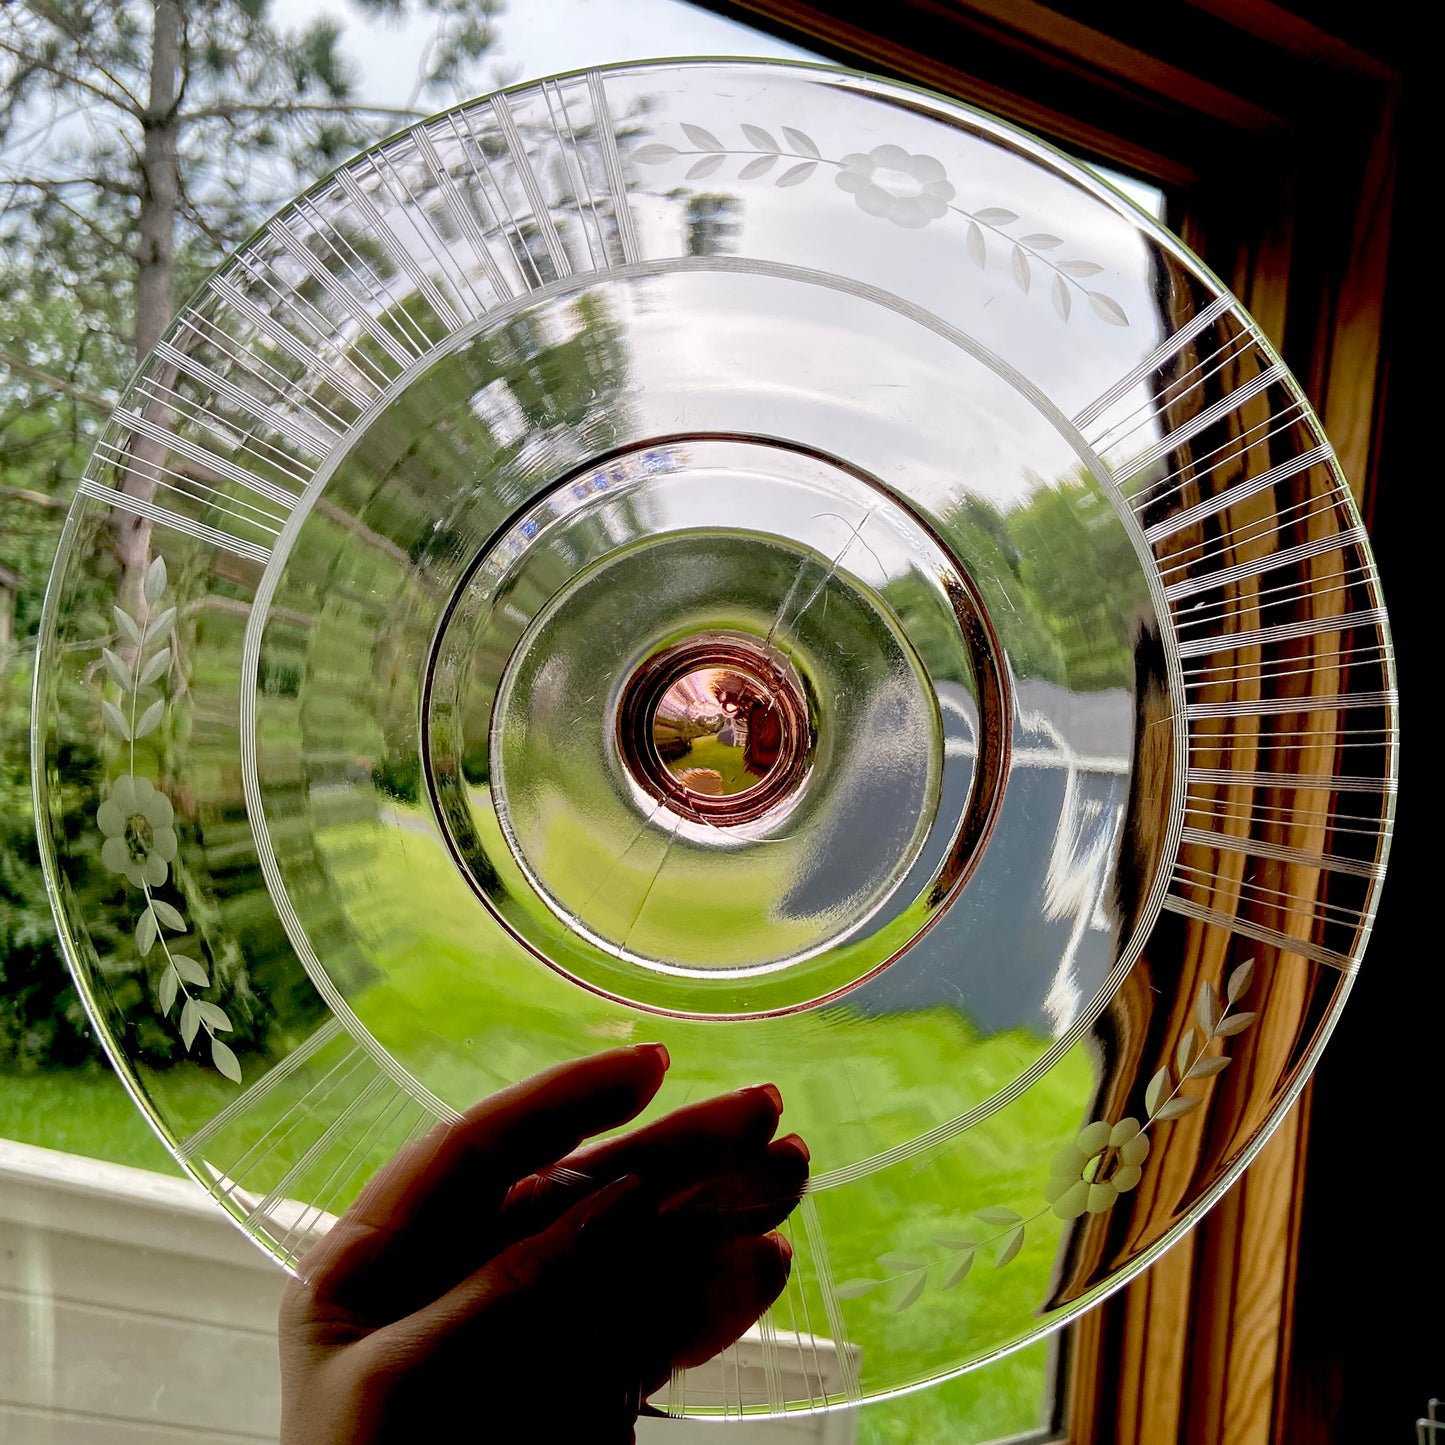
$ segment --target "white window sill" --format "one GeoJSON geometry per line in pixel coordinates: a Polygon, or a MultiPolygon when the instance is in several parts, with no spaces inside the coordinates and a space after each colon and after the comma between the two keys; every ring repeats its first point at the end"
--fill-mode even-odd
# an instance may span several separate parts
{"type": "MultiPolygon", "coordinates": [[[[284,1275],[194,1183],[0,1139],[0,1362],[0,1441],[21,1445],[275,1445],[279,1416],[275,1316],[284,1275]]],[[[851,1445],[857,1433],[851,1413],[782,1420],[729,1424],[724,1445],[851,1445]]],[[[643,1420],[638,1426],[638,1445],[719,1445],[718,1427],[709,1423],[643,1420]]],[[[749,1368],[749,1338],[738,1349],[743,1369],[749,1368]]],[[[705,1391],[707,1367],[688,1375],[705,1391]]]]}

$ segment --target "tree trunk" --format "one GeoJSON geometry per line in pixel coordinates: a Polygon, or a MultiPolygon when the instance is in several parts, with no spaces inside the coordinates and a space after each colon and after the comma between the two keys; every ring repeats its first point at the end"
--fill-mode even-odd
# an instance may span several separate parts
{"type": "MultiPolygon", "coordinates": [[[[141,363],[161,338],[172,318],[174,304],[176,219],[179,201],[179,114],[183,21],[179,0],[155,0],[148,99],[142,118],[144,143],[141,173],[135,335],[136,360],[141,363]]],[[[140,605],[142,580],[149,558],[150,522],[121,513],[117,515],[118,553],[122,569],[121,602],[135,616],[140,605]]],[[[127,447],[130,460],[123,486],[126,492],[148,502],[154,496],[166,453],[164,445],[133,433],[127,447]]],[[[152,400],[143,411],[147,419],[165,426],[170,412],[163,400],[152,400]]]]}

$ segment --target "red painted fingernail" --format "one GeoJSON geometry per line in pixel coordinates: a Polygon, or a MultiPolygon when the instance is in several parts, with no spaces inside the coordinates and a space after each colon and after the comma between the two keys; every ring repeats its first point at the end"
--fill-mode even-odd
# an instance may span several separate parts
{"type": "Polygon", "coordinates": [[[785,1265],[790,1264],[794,1256],[794,1252],[788,1240],[782,1235],[776,1232],[771,1236],[785,1265]]]}
{"type": "Polygon", "coordinates": [[[748,1087],[738,1092],[744,1094],[760,1094],[768,1098],[773,1107],[775,1114],[781,1115],[783,1108],[783,1101],[781,1093],[775,1084],[767,1083],[748,1087]]]}
{"type": "Polygon", "coordinates": [[[635,1051],[640,1053],[651,1052],[659,1059],[664,1070],[669,1069],[671,1060],[669,1052],[665,1045],[659,1042],[652,1042],[633,1046],[635,1051]]]}
{"type": "Polygon", "coordinates": [[[811,1154],[804,1140],[798,1134],[794,1133],[786,1136],[777,1143],[791,1146],[806,1161],[811,1161],[811,1154]]]}

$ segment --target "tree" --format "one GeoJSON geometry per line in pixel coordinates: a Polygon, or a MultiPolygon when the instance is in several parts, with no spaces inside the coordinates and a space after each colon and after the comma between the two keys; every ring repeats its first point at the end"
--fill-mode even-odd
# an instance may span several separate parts
{"type": "MultiPolygon", "coordinates": [[[[15,656],[0,660],[0,982],[16,1017],[0,1017],[0,1058],[65,1061],[83,1049],[83,1015],[63,979],[33,845],[26,768],[28,637],[35,630],[45,579],[74,484],[131,371],[164,334],[182,297],[271,210],[362,146],[471,88],[474,65],[488,52],[501,0],[352,0],[359,10],[383,17],[431,16],[435,31],[407,107],[378,106],[358,98],[338,24],[325,18],[293,33],[273,23],[268,0],[5,0],[0,6],[0,561],[20,574],[15,656]]],[[[115,540],[121,597],[134,607],[150,558],[149,524],[117,513],[115,540]]],[[[129,491],[148,497],[162,448],[137,432],[128,437],[129,491]]],[[[161,387],[141,415],[164,428],[168,412],[161,387]]]]}
{"type": "MultiPolygon", "coordinates": [[[[70,430],[89,436],[120,388],[122,356],[132,366],[160,341],[182,293],[280,202],[379,133],[419,117],[416,109],[379,106],[358,100],[336,22],[324,18],[293,34],[277,29],[263,0],[10,0],[0,25],[0,253],[4,255],[0,307],[20,313],[42,306],[52,281],[69,290],[83,324],[61,333],[10,327],[0,337],[0,358],[9,376],[0,386],[0,415],[66,402],[74,409],[70,430]]],[[[363,10],[395,18],[413,10],[431,13],[439,26],[414,95],[455,86],[489,47],[498,0],[361,0],[363,10]]],[[[117,521],[117,548],[123,571],[122,597],[133,599],[148,556],[149,525],[137,517],[117,521]]],[[[153,492],[161,445],[137,434],[128,442],[132,463],[128,488],[143,496],[153,492]]],[[[146,405],[145,419],[164,425],[166,405],[159,396],[146,405]]]]}

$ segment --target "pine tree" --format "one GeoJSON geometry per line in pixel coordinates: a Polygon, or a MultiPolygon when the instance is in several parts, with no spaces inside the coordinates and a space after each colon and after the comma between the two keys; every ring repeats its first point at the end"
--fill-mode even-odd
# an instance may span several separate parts
{"type": "MultiPolygon", "coordinates": [[[[21,580],[10,656],[0,638],[0,999],[0,1063],[73,1062],[96,1051],[56,948],[31,822],[27,763],[29,636],[35,628],[49,565],[75,482],[131,371],[164,334],[179,303],[214,265],[280,204],[364,144],[477,87],[475,68],[493,42],[491,23],[501,0],[354,0],[362,9],[381,16],[430,15],[436,28],[408,107],[376,106],[358,98],[337,23],[323,19],[293,34],[274,23],[267,0],[0,0],[0,565],[21,580]]],[[[149,527],[128,518],[116,525],[122,595],[139,589],[149,558],[149,527]]],[[[130,487],[143,493],[157,446],[132,434],[130,487]]],[[[161,402],[151,403],[151,419],[164,424],[161,402]]]]}

